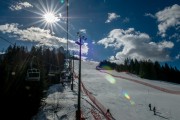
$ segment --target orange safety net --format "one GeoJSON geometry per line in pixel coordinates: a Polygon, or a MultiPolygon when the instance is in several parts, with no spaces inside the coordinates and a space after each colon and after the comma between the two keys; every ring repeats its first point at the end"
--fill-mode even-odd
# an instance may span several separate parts
{"type": "Polygon", "coordinates": [[[85,94],[90,98],[90,99],[97,107],[103,114],[107,120],[112,120],[113,119],[110,113],[108,115],[107,113],[107,109],[94,97],[85,87],[83,83],[81,83],[81,85],[85,94]]]}

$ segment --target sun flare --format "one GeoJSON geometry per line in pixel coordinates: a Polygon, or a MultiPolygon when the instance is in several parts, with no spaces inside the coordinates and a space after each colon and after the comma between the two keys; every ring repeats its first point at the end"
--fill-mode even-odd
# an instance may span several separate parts
{"type": "Polygon", "coordinates": [[[54,33],[58,31],[58,33],[60,29],[65,32],[67,32],[66,28],[63,26],[65,25],[67,20],[65,16],[61,13],[66,13],[66,4],[65,6],[64,2],[59,4],[60,1],[50,0],[38,0],[38,4],[36,5],[39,7],[35,7],[38,9],[32,9],[32,11],[29,11],[38,15],[33,18],[38,18],[38,20],[37,20],[32,23],[31,24],[39,26],[43,28],[43,29],[47,29],[51,31],[53,32],[51,33],[54,33]]]}
{"type": "Polygon", "coordinates": [[[57,17],[54,13],[48,12],[50,13],[45,13],[44,16],[43,16],[46,23],[51,24],[58,22],[60,20],[58,16],[57,17]]]}

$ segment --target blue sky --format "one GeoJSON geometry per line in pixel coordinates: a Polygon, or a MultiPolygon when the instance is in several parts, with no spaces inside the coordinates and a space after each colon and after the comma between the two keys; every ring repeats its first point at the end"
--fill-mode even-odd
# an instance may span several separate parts
{"type": "MultiPolygon", "coordinates": [[[[175,66],[180,69],[180,11],[180,1],[176,0],[99,0],[69,0],[69,49],[78,53],[79,47],[74,43],[79,38],[75,35],[79,31],[88,38],[87,39],[82,47],[83,56],[87,59],[98,61],[106,59],[119,63],[122,63],[125,58],[135,58],[139,60],[146,59],[144,60],[150,59],[153,61],[166,62],[173,67],[175,66]]],[[[63,46],[66,50],[66,0],[17,0],[19,1],[11,0],[0,0],[0,36],[6,39],[12,43],[16,43],[18,45],[22,45],[30,47],[34,45],[38,46],[45,45],[49,47],[56,47],[63,46]],[[48,12],[54,17],[49,20],[53,20],[52,24],[48,22],[45,16],[48,12]]],[[[0,52],[3,53],[10,44],[4,40],[0,39],[0,52]]]]}

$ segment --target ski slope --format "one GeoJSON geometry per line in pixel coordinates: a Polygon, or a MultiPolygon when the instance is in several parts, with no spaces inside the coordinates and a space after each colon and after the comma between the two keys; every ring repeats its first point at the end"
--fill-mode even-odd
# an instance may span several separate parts
{"type": "MultiPolygon", "coordinates": [[[[91,93],[105,108],[109,108],[112,115],[116,120],[179,120],[180,116],[180,94],[173,94],[161,91],[150,86],[141,84],[140,83],[131,81],[123,78],[133,79],[139,81],[155,86],[169,90],[179,92],[180,90],[180,85],[144,79],[139,78],[138,76],[123,72],[119,73],[115,71],[99,71],[95,69],[98,64],[99,63],[87,61],[83,61],[82,64],[82,76],[81,74],[82,81],[86,89],[91,92],[91,93]],[[150,111],[148,105],[150,102],[153,108],[155,106],[157,110],[157,115],[153,115],[153,111],[150,111]]],[[[67,85],[63,88],[62,85],[55,85],[51,87],[51,90],[49,90],[47,98],[45,98],[46,104],[40,111],[35,118],[38,119],[43,119],[43,118],[55,120],[63,119],[66,120],[75,120],[75,112],[77,109],[77,84],[78,80],[76,79],[74,83],[74,91],[70,91],[70,85],[67,85]]],[[[89,98],[86,94],[82,93],[81,107],[84,115],[87,120],[92,120],[93,118],[90,112],[91,107],[92,107],[89,103],[93,104],[89,98]]],[[[78,61],[75,61],[75,73],[78,73],[78,61]]],[[[101,114],[102,119],[106,119],[102,116],[101,114]]]]}
{"type": "MultiPolygon", "coordinates": [[[[150,87],[137,83],[109,75],[107,73],[103,73],[96,70],[95,68],[97,64],[96,64],[92,62],[83,62],[82,65],[82,80],[87,89],[93,93],[94,95],[105,107],[110,109],[112,114],[116,119],[125,120],[144,120],[146,119],[151,120],[158,119],[156,120],[166,119],[179,120],[180,116],[180,95],[166,93],[150,87]],[[157,116],[154,116],[152,111],[149,111],[148,104],[151,102],[152,106],[156,106],[158,112],[157,116]]],[[[142,80],[150,84],[162,87],[168,89],[178,91],[180,91],[180,86],[178,85],[167,83],[156,81],[145,80],[138,77],[134,75],[130,75],[126,73],[122,72],[123,73],[118,73],[115,71],[105,71],[114,75],[121,76],[128,78],[132,78],[137,80],[142,81],[142,80]]]]}

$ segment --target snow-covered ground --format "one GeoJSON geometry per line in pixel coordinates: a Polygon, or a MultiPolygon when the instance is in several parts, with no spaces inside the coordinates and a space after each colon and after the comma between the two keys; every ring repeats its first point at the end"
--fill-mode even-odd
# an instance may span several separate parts
{"type": "MultiPolygon", "coordinates": [[[[123,72],[119,73],[115,71],[103,71],[101,72],[95,69],[95,68],[98,63],[86,61],[82,62],[82,81],[85,87],[106,109],[109,108],[112,115],[116,120],[176,120],[180,120],[180,94],[172,94],[164,92],[147,85],[139,84],[139,83],[127,80],[120,77],[114,77],[111,75],[120,76],[127,78],[136,80],[163,88],[168,89],[166,90],[180,91],[180,85],[168,83],[157,81],[142,79],[137,76],[123,72]],[[148,105],[150,102],[153,108],[155,106],[157,110],[157,115],[153,115],[153,111],[150,111],[148,105]],[[105,72],[111,73],[112,75],[104,73],[105,72]]],[[[57,84],[50,87],[48,91],[47,98],[44,99],[44,106],[41,107],[39,113],[34,118],[38,120],[75,120],[75,113],[77,109],[77,84],[78,80],[76,79],[74,83],[74,91],[72,91],[70,85],[66,84],[65,88],[61,84],[57,84]]],[[[82,92],[81,107],[84,117],[88,120],[94,120],[90,111],[93,107],[89,103],[93,104],[95,106],[88,97],[82,92]]],[[[78,61],[75,61],[75,72],[78,73],[78,61]]],[[[105,119],[100,111],[99,113],[102,119],[105,119]]]]}

